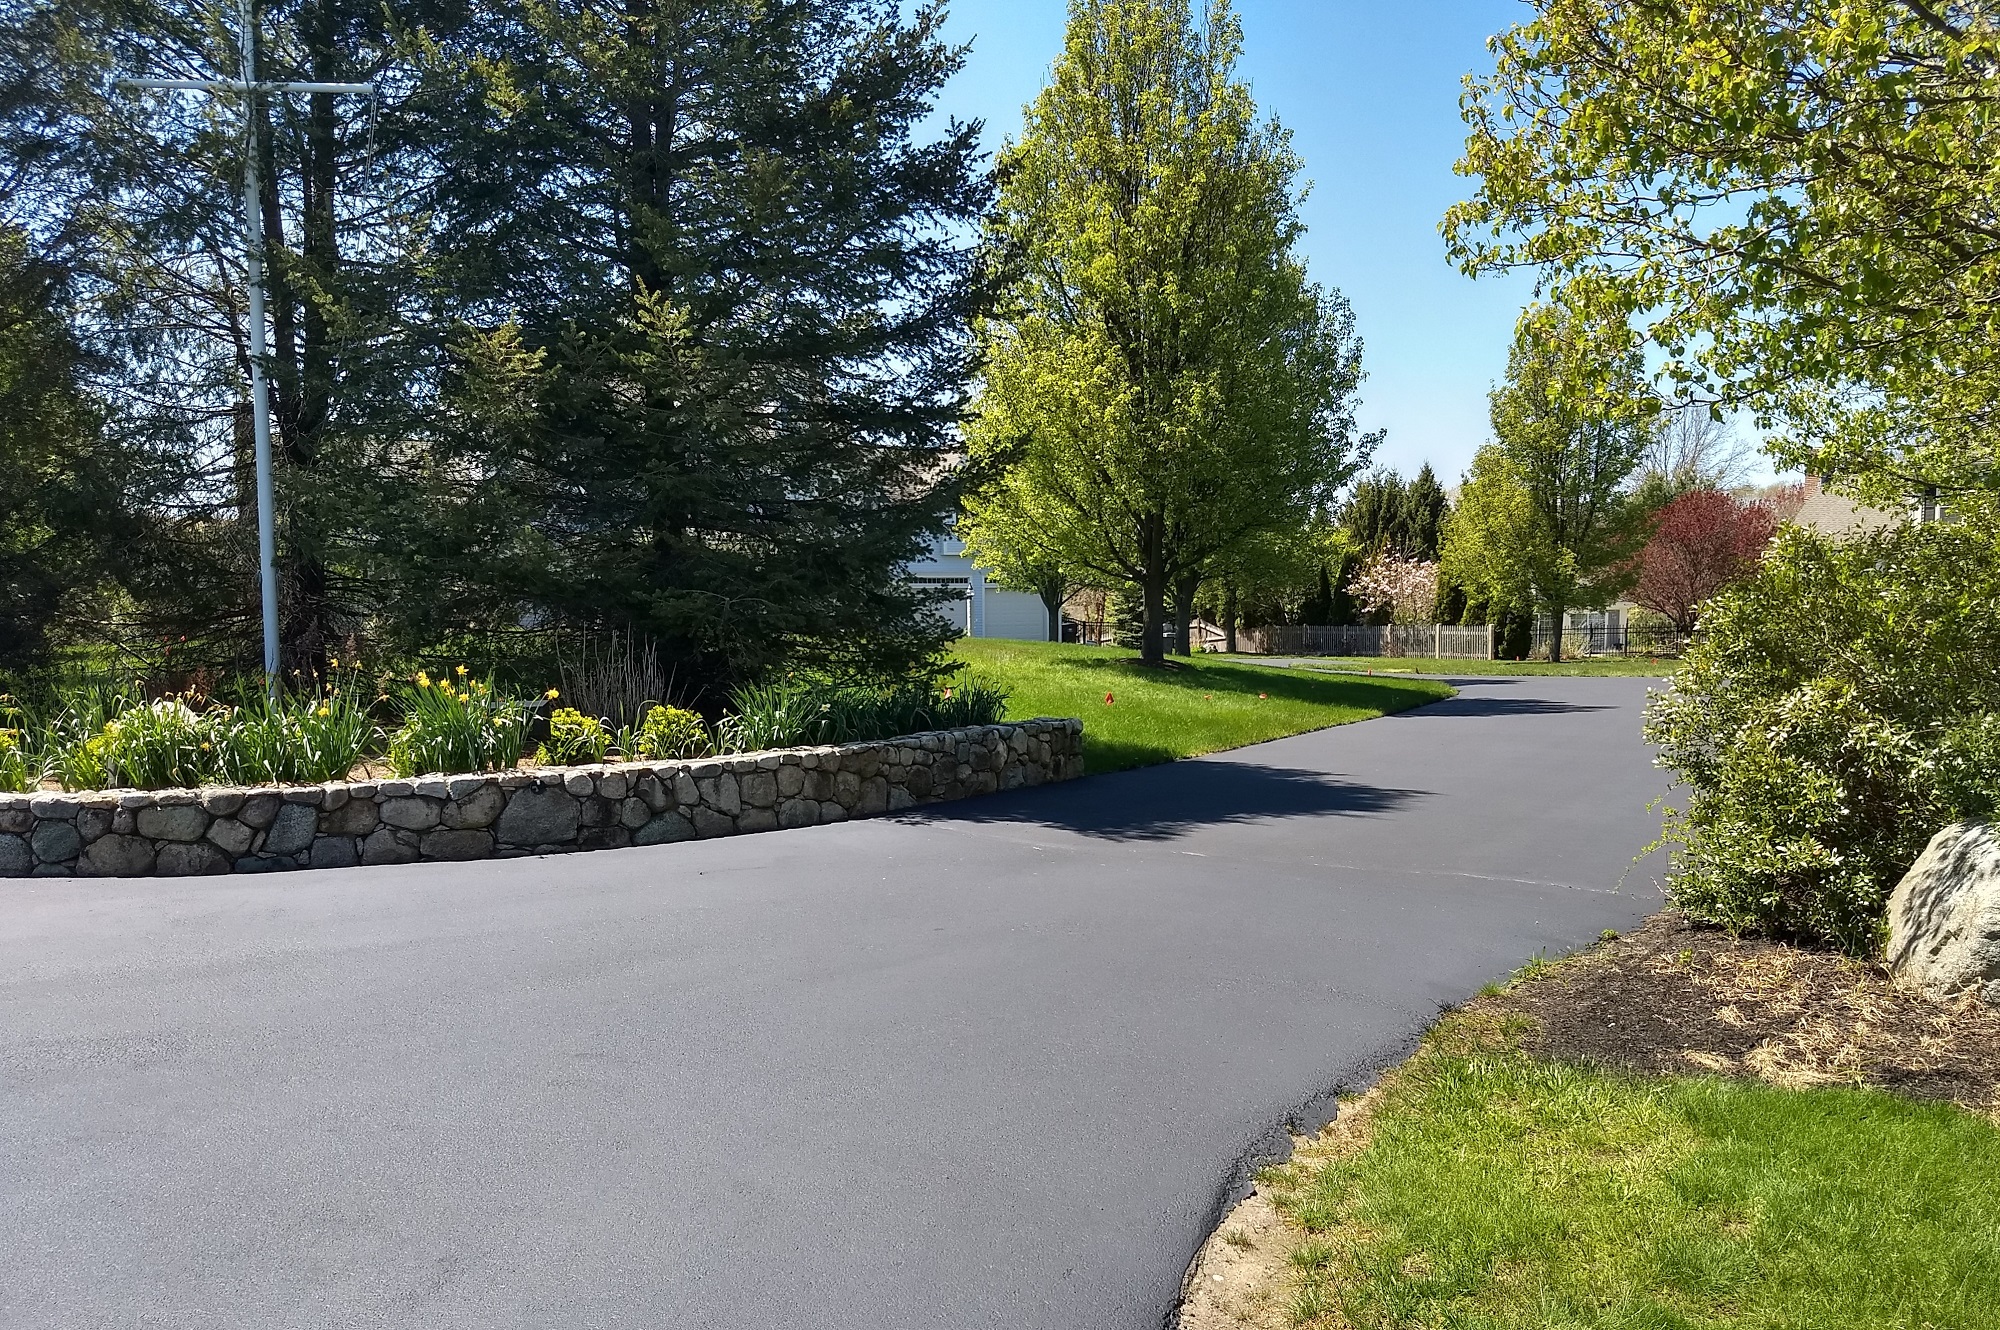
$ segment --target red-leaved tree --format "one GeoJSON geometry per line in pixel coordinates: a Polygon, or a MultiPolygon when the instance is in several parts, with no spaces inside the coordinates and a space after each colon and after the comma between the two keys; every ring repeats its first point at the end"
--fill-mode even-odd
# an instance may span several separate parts
{"type": "Polygon", "coordinates": [[[1775,532],[1779,521],[1773,509],[1763,501],[1748,501],[1708,488],[1687,493],[1665,506],[1657,515],[1653,533],[1639,556],[1639,579],[1631,597],[1635,603],[1668,618],[1679,632],[1692,633],[1700,605],[1754,565],[1775,532]]]}

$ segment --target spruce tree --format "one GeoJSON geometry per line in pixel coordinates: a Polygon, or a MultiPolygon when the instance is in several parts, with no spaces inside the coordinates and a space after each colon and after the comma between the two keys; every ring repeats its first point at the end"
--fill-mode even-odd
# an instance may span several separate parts
{"type": "Polygon", "coordinates": [[[1434,560],[1438,557],[1444,524],[1449,506],[1447,495],[1427,461],[1404,490],[1402,499],[1400,552],[1410,559],[1434,560]]]}
{"type": "MultiPolygon", "coordinates": [[[[196,637],[241,664],[255,659],[257,596],[241,226],[245,106],[239,97],[124,87],[120,77],[236,78],[242,74],[234,5],[202,0],[25,0],[0,30],[0,218],[22,227],[38,259],[68,273],[72,333],[88,353],[85,381],[115,436],[139,442],[151,461],[145,525],[123,554],[143,634],[196,637]]],[[[465,293],[427,290],[428,192],[438,177],[414,61],[417,25],[463,23],[458,6],[414,0],[389,11],[372,0],[265,0],[256,7],[260,78],[379,82],[384,93],[375,107],[337,106],[331,94],[274,94],[256,102],[265,241],[285,666],[309,669],[381,604],[368,578],[368,555],[380,545],[372,519],[384,452],[406,453],[421,440],[425,404],[435,399],[436,308],[456,308],[465,293]]]]}
{"type": "Polygon", "coordinates": [[[16,231],[0,228],[0,694],[10,690],[4,676],[17,677],[47,663],[51,634],[98,618],[119,545],[134,536],[134,517],[125,500],[125,483],[136,462],[104,435],[102,419],[80,384],[88,366],[59,314],[64,302],[63,273],[31,259],[26,238],[16,231]]]}
{"type": "Polygon", "coordinates": [[[559,2],[494,6],[478,31],[432,59],[458,82],[440,101],[439,264],[485,285],[456,338],[438,442],[411,485],[399,572],[433,635],[474,620],[626,627],[659,641],[684,686],[715,690],[795,659],[851,670],[903,670],[931,656],[946,632],[900,571],[941,530],[958,497],[950,460],[972,360],[968,326],[986,291],[969,228],[989,203],[972,124],[925,131],[935,93],[963,57],[940,41],[941,6],[926,6],[905,22],[893,0],[635,0],[611,20],[595,7],[559,2]]]}

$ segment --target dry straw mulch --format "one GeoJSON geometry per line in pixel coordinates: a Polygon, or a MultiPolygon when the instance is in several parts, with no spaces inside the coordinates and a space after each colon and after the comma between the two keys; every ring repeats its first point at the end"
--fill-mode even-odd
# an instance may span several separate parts
{"type": "Polygon", "coordinates": [[[1630,934],[1604,942],[1500,993],[1476,1000],[1471,1009],[1516,1012],[1532,1018],[1522,1046],[1539,1055],[1655,1074],[1711,1073],[1755,1078],[1789,1088],[1838,1085],[1874,1085],[1912,1098],[1949,1101],[1979,1112],[2000,1113],[2000,1011],[1969,998],[1946,1005],[1899,988],[1881,967],[1844,957],[1694,926],[1678,914],[1661,913],[1630,934]]]}

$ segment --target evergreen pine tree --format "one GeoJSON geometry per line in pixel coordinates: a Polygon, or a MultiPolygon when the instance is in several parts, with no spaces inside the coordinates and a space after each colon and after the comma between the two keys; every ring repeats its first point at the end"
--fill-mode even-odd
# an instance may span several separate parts
{"type": "Polygon", "coordinates": [[[403,575],[438,634],[467,619],[632,627],[677,661],[682,682],[718,689],[806,653],[846,669],[905,669],[936,650],[944,631],[900,571],[943,526],[958,497],[949,458],[971,368],[968,324],[986,289],[969,235],[990,194],[974,167],[978,127],[953,122],[933,138],[921,133],[936,91],[962,58],[940,41],[941,5],[902,20],[895,0],[639,1],[609,23],[597,9],[570,3],[496,5],[471,49],[446,53],[460,77],[440,175],[441,263],[491,283],[456,343],[449,414],[409,518],[403,575]]]}
{"type": "Polygon", "coordinates": [[[109,585],[115,548],[134,534],[134,518],[125,502],[124,480],[131,463],[103,433],[101,418],[81,387],[83,355],[60,318],[62,274],[32,260],[24,235],[0,228],[0,672],[17,676],[47,662],[50,629],[89,623],[96,617],[98,593],[109,585]]]}
{"type": "Polygon", "coordinates": [[[1432,562],[1438,558],[1444,523],[1449,506],[1447,496],[1427,461],[1406,487],[1402,496],[1399,550],[1405,557],[1432,562]]]}
{"type": "MultiPolygon", "coordinates": [[[[107,419],[107,431],[146,456],[149,519],[121,552],[143,633],[203,638],[241,665],[255,660],[258,615],[241,212],[245,107],[240,98],[187,91],[141,91],[115,82],[116,76],[241,77],[234,7],[207,0],[23,0],[0,31],[0,220],[22,227],[39,259],[67,272],[73,334],[87,353],[84,384],[107,419]]],[[[438,179],[423,81],[408,56],[418,24],[442,34],[467,18],[462,6],[413,0],[388,9],[372,0],[265,0],[256,6],[260,78],[381,82],[385,93],[373,110],[337,106],[333,94],[272,94],[256,102],[265,240],[284,655],[288,667],[311,667],[383,600],[369,585],[368,557],[383,545],[371,518],[385,487],[380,457],[419,446],[425,407],[435,400],[437,310],[461,306],[464,283],[441,296],[428,261],[429,192],[438,179]]]]}

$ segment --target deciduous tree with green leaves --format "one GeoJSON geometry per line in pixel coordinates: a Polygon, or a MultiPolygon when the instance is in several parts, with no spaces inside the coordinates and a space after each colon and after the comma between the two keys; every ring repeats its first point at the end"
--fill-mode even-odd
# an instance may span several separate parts
{"type": "Polygon", "coordinates": [[[1842,481],[1864,497],[1898,501],[1933,485],[1959,504],[1990,503],[2000,487],[2000,352],[1992,311],[2000,290],[2000,175],[1991,166],[2000,124],[2000,8],[1989,2],[1789,0],[1534,0],[1533,19],[1493,39],[1494,71],[1468,81],[1462,108],[1471,132],[1460,168],[1479,185],[1443,222],[1453,255],[1468,273],[1528,266],[1609,321],[1637,318],[1669,356],[1666,368],[1692,398],[1749,404],[1774,428],[1780,460],[1842,481]]]}
{"type": "Polygon", "coordinates": [[[1569,607],[1605,604],[1630,580],[1629,557],[1643,538],[1642,513],[1627,487],[1650,436],[1659,402],[1645,381],[1640,353],[1623,325],[1607,327],[1560,305],[1532,307],[1523,314],[1510,353],[1506,382],[1491,394],[1491,419],[1497,442],[1479,451],[1445,531],[1443,575],[1489,602],[1529,606],[1551,618],[1551,657],[1560,659],[1562,622],[1569,607]]]}
{"type": "Polygon", "coordinates": [[[1235,75],[1242,30],[1228,0],[1211,0],[1197,16],[1188,0],[1073,0],[1065,45],[1051,83],[1028,109],[1024,137],[1002,154],[1000,199],[990,238],[1012,289],[980,330],[987,358],[984,391],[968,435],[975,456],[1002,464],[1002,476],[969,507],[975,545],[1030,526],[1055,562],[1106,585],[1135,585],[1143,602],[1142,659],[1160,664],[1168,595],[1188,606],[1199,578],[1235,549],[1275,531],[1300,528],[1349,476],[1368,449],[1355,435],[1351,409],[1361,354],[1345,300],[1311,282],[1294,250],[1300,234],[1298,162],[1281,127],[1259,121],[1247,87],[1235,75]]]}

